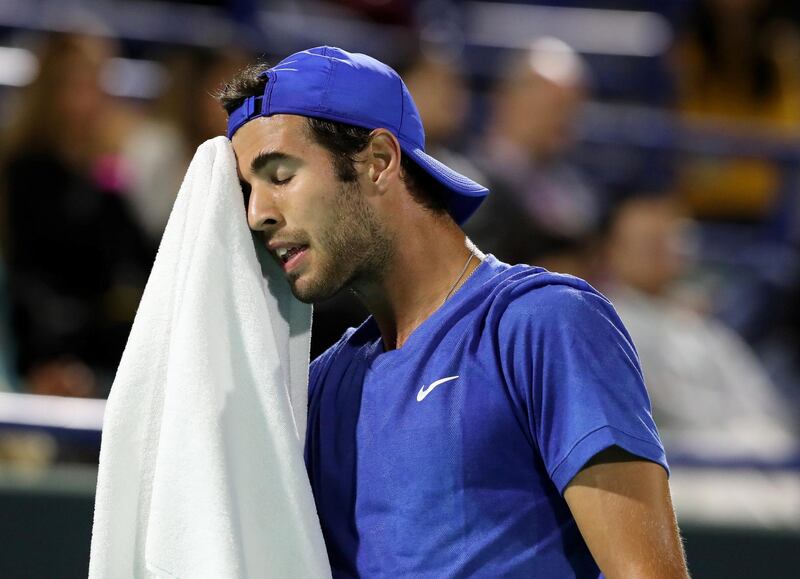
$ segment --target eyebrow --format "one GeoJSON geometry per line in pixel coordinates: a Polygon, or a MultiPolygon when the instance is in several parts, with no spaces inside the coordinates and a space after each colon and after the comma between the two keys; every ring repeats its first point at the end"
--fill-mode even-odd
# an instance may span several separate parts
{"type": "Polygon", "coordinates": [[[270,163],[280,161],[286,162],[287,161],[297,161],[297,157],[280,152],[264,152],[254,158],[251,163],[250,169],[252,173],[257,173],[270,163]]]}

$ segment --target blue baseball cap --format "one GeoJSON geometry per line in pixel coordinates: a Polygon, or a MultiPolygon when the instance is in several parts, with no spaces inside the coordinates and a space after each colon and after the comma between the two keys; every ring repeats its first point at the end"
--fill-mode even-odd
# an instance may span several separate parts
{"type": "Polygon", "coordinates": [[[425,153],[425,135],[419,113],[404,82],[392,68],[367,55],[347,52],[339,48],[324,46],[295,53],[263,73],[268,79],[263,95],[249,97],[229,115],[227,135],[231,139],[239,128],[252,119],[277,114],[293,114],[336,121],[368,129],[385,128],[396,136],[403,152],[449,191],[448,211],[457,223],[462,224],[472,215],[489,192],[487,188],[457,172],[425,153]]]}

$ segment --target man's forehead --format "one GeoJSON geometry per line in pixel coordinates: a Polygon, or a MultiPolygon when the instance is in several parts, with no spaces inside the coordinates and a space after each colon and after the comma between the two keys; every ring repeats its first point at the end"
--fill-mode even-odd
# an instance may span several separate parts
{"type": "Polygon", "coordinates": [[[254,158],[265,153],[279,153],[298,156],[311,144],[308,133],[306,117],[284,114],[279,114],[268,117],[259,117],[250,121],[241,127],[232,138],[232,144],[239,168],[241,172],[247,172],[250,164],[254,158]]]}

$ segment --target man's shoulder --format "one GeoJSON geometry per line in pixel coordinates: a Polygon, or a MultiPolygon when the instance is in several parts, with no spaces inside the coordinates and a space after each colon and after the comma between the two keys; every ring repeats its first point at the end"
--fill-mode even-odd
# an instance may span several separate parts
{"type": "Polygon", "coordinates": [[[537,344],[551,343],[557,341],[568,343],[592,341],[602,335],[606,342],[617,341],[632,342],[629,335],[610,301],[586,281],[572,275],[556,273],[539,268],[523,266],[511,266],[502,273],[502,279],[496,279],[489,293],[486,324],[501,345],[515,343],[522,347],[533,347],[537,344]]]}
{"type": "Polygon", "coordinates": [[[553,319],[562,321],[567,317],[579,317],[588,310],[604,310],[611,307],[610,302],[586,281],[572,275],[553,272],[534,266],[516,265],[509,267],[496,277],[491,295],[495,307],[501,311],[504,317],[511,316],[533,317],[541,321],[553,319]]]}
{"type": "Polygon", "coordinates": [[[336,358],[345,352],[374,341],[376,338],[375,333],[376,327],[370,315],[360,326],[348,328],[338,340],[310,363],[310,374],[312,381],[328,368],[336,358]]]}

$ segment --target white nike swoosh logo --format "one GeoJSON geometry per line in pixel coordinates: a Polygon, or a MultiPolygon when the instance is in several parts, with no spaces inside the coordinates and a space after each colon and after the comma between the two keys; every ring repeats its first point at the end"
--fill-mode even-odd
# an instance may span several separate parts
{"type": "Polygon", "coordinates": [[[423,385],[418,393],[416,398],[419,403],[435,388],[441,384],[457,379],[460,376],[451,376],[438,380],[434,382],[427,388],[423,385]]]}

